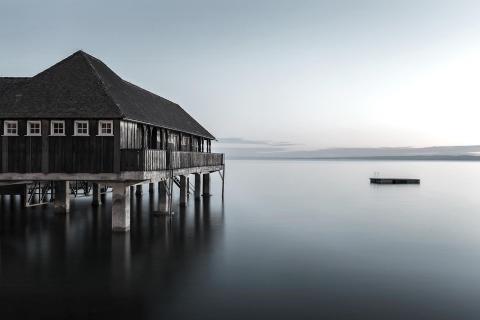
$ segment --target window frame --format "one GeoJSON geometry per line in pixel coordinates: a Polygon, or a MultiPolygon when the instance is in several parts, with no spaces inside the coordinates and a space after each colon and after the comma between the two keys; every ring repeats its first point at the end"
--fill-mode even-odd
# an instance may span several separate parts
{"type": "Polygon", "coordinates": [[[51,120],[50,123],[50,136],[66,136],[65,120],[51,120]],[[63,126],[63,133],[54,133],[54,124],[62,124],[63,126]]]}
{"type": "Polygon", "coordinates": [[[42,126],[41,121],[37,120],[28,120],[27,123],[27,132],[26,136],[41,136],[42,134],[42,126]],[[38,124],[39,126],[39,133],[32,133],[31,131],[32,127],[30,126],[33,124],[38,124]]]}
{"type": "Polygon", "coordinates": [[[4,120],[3,126],[4,124],[3,136],[19,136],[19,132],[18,121],[16,120],[4,120]],[[7,124],[15,124],[16,133],[8,133],[7,130],[7,124]]]}
{"type": "Polygon", "coordinates": [[[99,120],[98,125],[98,132],[97,136],[112,136],[114,135],[113,120],[99,120]],[[111,129],[111,133],[102,133],[102,124],[110,124],[111,129]]]}
{"type": "Polygon", "coordinates": [[[89,130],[89,121],[87,120],[75,120],[74,123],[74,136],[88,136],[90,135],[89,130]],[[79,133],[78,130],[78,124],[86,124],[86,127],[87,133],[79,133]]]}

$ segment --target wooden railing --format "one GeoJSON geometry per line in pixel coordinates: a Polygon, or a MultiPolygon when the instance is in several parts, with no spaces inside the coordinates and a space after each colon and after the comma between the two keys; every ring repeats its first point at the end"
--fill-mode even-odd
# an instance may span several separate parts
{"type": "Polygon", "coordinates": [[[123,149],[121,152],[121,171],[157,171],[171,169],[182,169],[195,167],[218,166],[224,164],[224,154],[214,153],[189,152],[157,150],[153,149],[123,149]]]}
{"type": "Polygon", "coordinates": [[[216,153],[189,152],[176,151],[169,152],[168,164],[170,169],[180,169],[196,167],[215,166],[224,164],[224,154],[216,153]]]}
{"type": "Polygon", "coordinates": [[[121,171],[150,171],[167,170],[167,151],[163,150],[145,149],[122,149],[121,152],[121,171]]]}

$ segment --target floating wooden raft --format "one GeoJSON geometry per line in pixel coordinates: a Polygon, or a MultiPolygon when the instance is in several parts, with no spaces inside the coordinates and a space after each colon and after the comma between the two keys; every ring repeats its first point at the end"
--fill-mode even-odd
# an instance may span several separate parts
{"type": "Polygon", "coordinates": [[[370,178],[370,183],[373,184],[420,184],[420,179],[413,179],[395,178],[370,178]]]}

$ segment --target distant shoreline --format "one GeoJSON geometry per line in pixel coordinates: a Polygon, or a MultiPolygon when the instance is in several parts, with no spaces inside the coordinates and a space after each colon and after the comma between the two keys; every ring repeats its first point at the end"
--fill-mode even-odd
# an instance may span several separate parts
{"type": "Polygon", "coordinates": [[[433,156],[382,156],[360,157],[228,157],[228,154],[226,157],[227,160],[291,160],[314,161],[330,161],[334,160],[347,161],[452,161],[473,162],[480,161],[480,156],[471,156],[467,155],[449,156],[443,155],[433,156]]]}

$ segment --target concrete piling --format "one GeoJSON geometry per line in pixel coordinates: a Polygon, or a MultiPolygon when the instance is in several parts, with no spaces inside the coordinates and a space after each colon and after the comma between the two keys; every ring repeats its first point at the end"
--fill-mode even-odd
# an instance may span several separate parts
{"type": "Polygon", "coordinates": [[[181,175],[180,178],[180,206],[186,207],[188,200],[188,183],[187,176],[183,175],[181,175]]]}
{"type": "Polygon", "coordinates": [[[202,175],[198,173],[195,173],[194,176],[194,196],[195,200],[199,200],[201,196],[201,177],[202,175]]]}
{"type": "Polygon", "coordinates": [[[130,227],[130,187],[123,183],[113,183],[112,186],[112,231],[129,231],[130,227]]]}
{"type": "Polygon", "coordinates": [[[159,211],[163,213],[169,212],[170,210],[170,196],[168,191],[167,186],[169,182],[168,179],[164,181],[160,181],[158,184],[159,200],[159,211]]]}
{"type": "Polygon", "coordinates": [[[59,181],[55,182],[55,198],[54,205],[55,211],[68,214],[70,210],[70,201],[71,193],[69,189],[70,189],[68,181],[59,181]]]}
{"type": "Polygon", "coordinates": [[[205,173],[207,174],[203,174],[202,181],[203,179],[203,196],[210,196],[210,173],[205,173]]]}
{"type": "Polygon", "coordinates": [[[137,186],[136,184],[136,188],[135,195],[138,197],[142,196],[143,192],[142,184],[138,184],[137,186]]]}
{"type": "Polygon", "coordinates": [[[93,183],[92,190],[92,206],[96,207],[100,206],[102,202],[101,199],[101,189],[99,184],[97,183],[93,183]]]}

